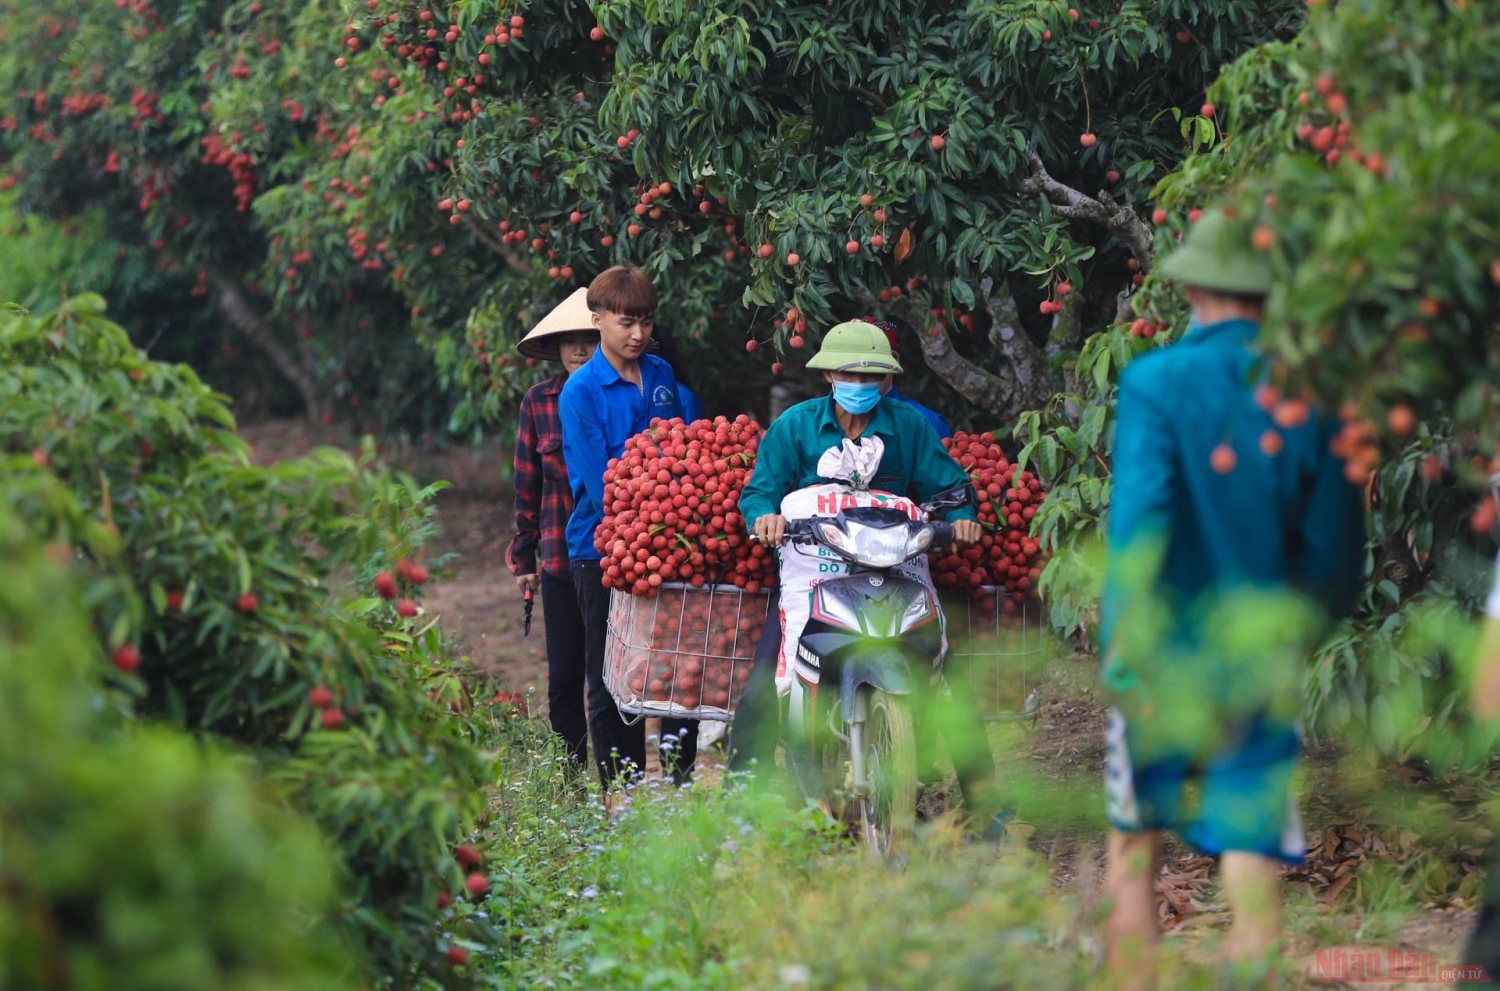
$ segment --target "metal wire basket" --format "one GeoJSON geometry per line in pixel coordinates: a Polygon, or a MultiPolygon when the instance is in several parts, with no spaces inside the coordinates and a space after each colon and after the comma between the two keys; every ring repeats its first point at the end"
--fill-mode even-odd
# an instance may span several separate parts
{"type": "Polygon", "coordinates": [[[1040,684],[1045,650],[1045,611],[1033,599],[1017,605],[1008,613],[1000,604],[1007,592],[995,586],[981,586],[977,598],[948,593],[942,596],[950,649],[946,662],[951,672],[955,666],[969,675],[983,717],[989,721],[1030,717],[1028,698],[1034,710],[1037,701],[1031,697],[1040,684]]]}
{"type": "Polygon", "coordinates": [[[728,721],[750,672],[771,599],[769,592],[748,593],[732,585],[691,586],[668,582],[653,597],[638,596],[615,590],[611,593],[603,680],[623,714],[728,721]]]}

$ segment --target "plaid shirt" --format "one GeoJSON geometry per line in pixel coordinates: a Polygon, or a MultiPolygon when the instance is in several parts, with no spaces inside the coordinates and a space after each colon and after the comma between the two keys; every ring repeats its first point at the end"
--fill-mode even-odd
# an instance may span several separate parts
{"type": "Polygon", "coordinates": [[[558,410],[559,396],[567,376],[562,374],[531,387],[521,402],[514,460],[514,505],[515,533],[507,552],[507,561],[515,575],[537,574],[539,560],[542,572],[557,578],[567,579],[568,557],[565,529],[574,505],[563,454],[561,423],[558,410]]]}

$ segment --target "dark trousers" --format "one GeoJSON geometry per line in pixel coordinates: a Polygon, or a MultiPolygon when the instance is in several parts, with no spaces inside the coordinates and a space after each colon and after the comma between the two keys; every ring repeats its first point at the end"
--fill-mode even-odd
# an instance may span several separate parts
{"type": "Polygon", "coordinates": [[[962,795],[965,807],[971,814],[987,816],[998,810],[998,798],[994,794],[996,770],[987,734],[967,663],[949,663],[944,665],[943,678],[949,690],[945,697],[936,685],[919,696],[915,722],[919,780],[925,784],[931,783],[936,776],[934,765],[937,735],[941,734],[962,795]]]}
{"type": "Polygon", "coordinates": [[[728,769],[734,772],[750,772],[756,767],[773,769],[776,748],[779,737],[780,705],[775,683],[776,662],[781,649],[781,633],[778,603],[773,597],[757,648],[751,673],[739,696],[726,743],[729,754],[728,769]]]}
{"type": "MultiPolygon", "coordinates": [[[[571,563],[571,574],[581,620],[586,666],[588,724],[601,783],[608,790],[623,777],[629,781],[643,775],[646,767],[646,742],[643,720],[628,726],[604,683],[603,674],[610,592],[602,586],[602,571],[597,561],[571,563]]],[[[690,778],[697,754],[697,729],[695,720],[663,719],[661,723],[662,742],[660,749],[663,773],[676,784],[686,783],[690,778]]]]}
{"type": "MultiPolygon", "coordinates": [[[[944,670],[951,697],[945,699],[937,690],[918,686],[914,716],[919,769],[926,772],[922,780],[931,778],[936,731],[940,727],[967,807],[972,813],[989,813],[996,798],[986,792],[994,786],[995,764],[968,671],[958,664],[944,670]]],[[[778,606],[773,602],[758,644],[752,672],[740,696],[729,738],[729,770],[743,772],[772,766],[779,735],[779,703],[775,685],[776,660],[781,650],[781,630],[778,606]]]]}
{"type": "Polygon", "coordinates": [[[548,685],[549,720],[552,729],[562,740],[572,763],[581,769],[586,762],[589,733],[585,698],[586,668],[583,618],[571,576],[557,577],[544,573],[541,577],[541,601],[545,626],[548,685]]]}

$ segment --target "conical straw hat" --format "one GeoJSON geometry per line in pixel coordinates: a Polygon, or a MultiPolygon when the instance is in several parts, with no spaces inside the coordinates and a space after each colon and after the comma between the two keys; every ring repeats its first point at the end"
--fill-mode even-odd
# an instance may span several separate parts
{"type": "Polygon", "coordinates": [[[587,288],[579,288],[544,317],[517,345],[517,350],[525,356],[541,360],[559,360],[557,336],[582,331],[598,332],[592,321],[592,314],[586,302],[587,288]]]}

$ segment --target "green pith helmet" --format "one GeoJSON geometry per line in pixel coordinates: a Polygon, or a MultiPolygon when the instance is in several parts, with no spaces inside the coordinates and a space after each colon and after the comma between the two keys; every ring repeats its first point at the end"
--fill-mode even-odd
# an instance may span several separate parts
{"type": "Polygon", "coordinates": [[[812,370],[853,372],[873,374],[902,373],[903,369],[894,356],[886,334],[875,325],[862,321],[849,321],[835,326],[825,335],[819,351],[805,366],[812,370]]]}
{"type": "Polygon", "coordinates": [[[1273,271],[1266,253],[1255,250],[1248,241],[1246,232],[1234,226],[1220,209],[1204,213],[1190,229],[1182,244],[1155,269],[1158,275],[1182,284],[1220,292],[1262,295],[1269,293],[1273,283],[1273,271]]]}

